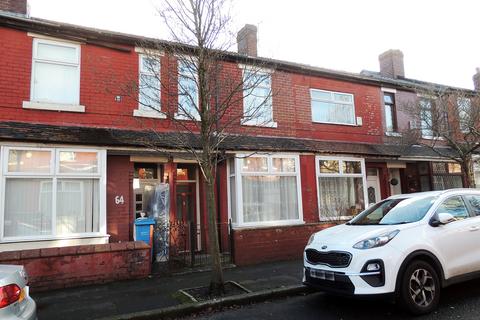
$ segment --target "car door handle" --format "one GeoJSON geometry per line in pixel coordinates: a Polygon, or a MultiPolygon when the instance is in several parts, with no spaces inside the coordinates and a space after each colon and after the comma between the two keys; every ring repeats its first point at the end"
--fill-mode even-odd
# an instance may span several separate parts
{"type": "Polygon", "coordinates": [[[469,231],[476,231],[480,230],[480,226],[471,226],[469,229],[469,231]]]}

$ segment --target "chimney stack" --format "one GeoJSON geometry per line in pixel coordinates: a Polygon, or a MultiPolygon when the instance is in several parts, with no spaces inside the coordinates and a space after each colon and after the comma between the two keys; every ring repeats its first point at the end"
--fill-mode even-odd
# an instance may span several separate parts
{"type": "Polygon", "coordinates": [[[476,73],[474,74],[472,78],[473,78],[474,86],[474,90],[479,91],[480,91],[480,68],[477,67],[476,69],[476,73]]]}
{"type": "Polygon", "coordinates": [[[238,53],[249,56],[257,57],[257,27],[250,24],[246,24],[237,34],[238,53]]]}
{"type": "Polygon", "coordinates": [[[28,15],[28,5],[27,0],[0,0],[0,11],[4,11],[12,13],[24,15],[28,15]]]}
{"type": "Polygon", "coordinates": [[[401,78],[405,77],[403,55],[402,51],[394,49],[391,49],[379,55],[380,70],[380,74],[387,77],[394,78],[401,78]]]}

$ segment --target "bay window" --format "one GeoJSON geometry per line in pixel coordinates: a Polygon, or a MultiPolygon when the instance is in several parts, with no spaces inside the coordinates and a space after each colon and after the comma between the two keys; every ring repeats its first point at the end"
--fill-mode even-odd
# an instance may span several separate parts
{"type": "Polygon", "coordinates": [[[355,158],[316,157],[316,165],[320,218],[321,220],[346,219],[357,214],[365,209],[366,190],[365,165],[363,159],[355,158]]]}
{"type": "Polygon", "coordinates": [[[230,215],[234,224],[239,226],[260,225],[278,225],[303,222],[302,212],[299,158],[295,155],[255,155],[251,156],[237,155],[236,159],[229,161],[229,169],[230,215]]]}
{"type": "Polygon", "coordinates": [[[106,234],[105,217],[105,151],[86,149],[35,148],[19,147],[2,147],[1,153],[2,163],[1,181],[4,191],[0,200],[2,217],[0,233],[2,241],[43,240],[106,234]]]}

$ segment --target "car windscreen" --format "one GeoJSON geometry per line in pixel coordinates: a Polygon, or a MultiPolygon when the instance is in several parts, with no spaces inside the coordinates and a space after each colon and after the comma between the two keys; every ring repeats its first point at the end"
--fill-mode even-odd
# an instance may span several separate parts
{"type": "Polygon", "coordinates": [[[367,209],[354,218],[346,224],[353,225],[389,225],[409,223],[418,221],[422,219],[436,200],[436,197],[430,196],[424,197],[407,198],[393,199],[388,199],[380,202],[367,209]]]}

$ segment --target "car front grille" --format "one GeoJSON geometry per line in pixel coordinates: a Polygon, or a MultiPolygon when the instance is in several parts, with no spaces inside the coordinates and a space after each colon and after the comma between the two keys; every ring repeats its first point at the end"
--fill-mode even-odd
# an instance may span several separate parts
{"type": "Polygon", "coordinates": [[[338,268],[348,267],[351,261],[352,257],[351,253],[339,251],[320,252],[314,249],[308,249],[305,251],[306,257],[308,262],[315,265],[318,264],[326,265],[331,267],[338,268]]]}

